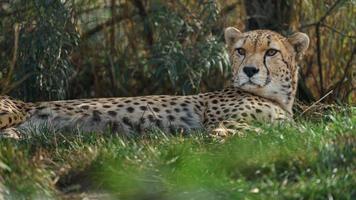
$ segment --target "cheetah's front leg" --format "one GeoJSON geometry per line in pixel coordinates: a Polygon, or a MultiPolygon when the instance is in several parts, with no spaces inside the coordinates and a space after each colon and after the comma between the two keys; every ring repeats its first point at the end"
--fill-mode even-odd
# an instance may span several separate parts
{"type": "Polygon", "coordinates": [[[226,120],[219,122],[217,125],[215,124],[208,125],[208,129],[212,137],[216,137],[221,138],[229,136],[236,135],[243,136],[246,131],[254,131],[259,132],[260,130],[259,128],[255,128],[247,123],[247,122],[239,120],[240,121],[232,120],[226,120]]]}
{"type": "MultiPolygon", "coordinates": [[[[239,119],[238,120],[232,119],[228,119],[230,120],[224,120],[220,122],[217,124],[213,124],[206,126],[213,137],[225,137],[233,135],[236,135],[243,136],[246,131],[258,133],[261,133],[262,129],[261,129],[257,127],[252,124],[253,120],[247,120],[247,121],[239,119]]],[[[293,120],[287,116],[283,115],[276,118],[272,121],[272,119],[269,123],[277,124],[278,123],[293,122],[293,120]]]]}
{"type": "Polygon", "coordinates": [[[0,138],[7,138],[20,139],[22,136],[21,132],[16,128],[12,127],[11,128],[7,128],[2,130],[0,130],[0,138]]]}

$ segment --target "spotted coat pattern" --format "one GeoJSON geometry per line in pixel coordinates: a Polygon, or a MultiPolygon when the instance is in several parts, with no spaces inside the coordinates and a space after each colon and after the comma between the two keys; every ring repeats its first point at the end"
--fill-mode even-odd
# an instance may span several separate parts
{"type": "Polygon", "coordinates": [[[168,131],[199,129],[206,127],[213,127],[225,120],[242,120],[246,121],[255,120],[259,120],[272,121],[280,119],[286,119],[289,115],[276,104],[268,99],[260,98],[248,93],[235,88],[230,88],[220,91],[189,96],[156,96],[117,98],[88,99],[46,102],[33,104],[26,112],[28,116],[27,120],[19,126],[19,128],[49,126],[69,130],[78,128],[84,131],[104,132],[109,129],[114,132],[121,133],[141,133],[151,128],[157,128],[168,131]]]}

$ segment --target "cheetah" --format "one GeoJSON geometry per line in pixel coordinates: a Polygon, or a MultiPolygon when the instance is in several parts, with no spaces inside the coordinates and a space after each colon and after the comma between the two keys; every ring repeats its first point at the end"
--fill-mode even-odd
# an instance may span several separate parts
{"type": "Polygon", "coordinates": [[[180,130],[189,131],[196,129],[205,129],[212,133],[217,132],[222,135],[234,134],[242,127],[248,126],[251,121],[273,122],[291,119],[293,115],[292,108],[297,88],[298,72],[298,67],[297,63],[309,46],[309,39],[306,34],[298,32],[288,37],[283,36],[278,33],[268,30],[257,30],[242,32],[233,27],[227,27],[224,32],[227,49],[232,66],[232,86],[223,90],[186,96],[171,96],[165,95],[116,98],[102,98],[26,103],[3,96],[0,101],[0,131],[9,128],[15,128],[20,130],[32,127],[40,127],[44,125],[59,129],[70,130],[79,129],[85,132],[102,132],[109,131],[127,135],[135,133],[143,133],[152,128],[158,128],[163,131],[170,132],[180,130]]]}

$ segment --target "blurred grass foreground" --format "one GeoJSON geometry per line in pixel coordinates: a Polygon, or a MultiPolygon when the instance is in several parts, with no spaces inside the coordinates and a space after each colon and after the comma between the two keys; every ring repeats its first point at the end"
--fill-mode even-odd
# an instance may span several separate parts
{"type": "Polygon", "coordinates": [[[262,128],[261,134],[246,132],[244,136],[235,136],[223,141],[215,140],[206,136],[205,132],[197,132],[188,136],[170,135],[157,131],[138,138],[125,138],[105,135],[73,133],[49,133],[44,130],[37,133],[29,133],[28,138],[20,141],[9,139],[0,139],[0,198],[11,199],[92,199],[227,199],[356,199],[356,109],[350,110],[346,108],[337,113],[330,112],[318,120],[304,119],[294,123],[272,126],[264,124],[255,126],[262,128]]]}

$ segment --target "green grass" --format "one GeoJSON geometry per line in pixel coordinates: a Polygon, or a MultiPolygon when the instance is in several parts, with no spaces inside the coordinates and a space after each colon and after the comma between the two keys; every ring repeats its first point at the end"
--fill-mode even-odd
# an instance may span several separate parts
{"type": "Polygon", "coordinates": [[[189,136],[172,136],[156,131],[139,138],[122,138],[108,135],[49,133],[44,130],[40,133],[29,133],[29,137],[20,141],[0,139],[0,189],[8,199],[65,198],[70,199],[83,192],[92,193],[105,193],[120,199],[242,199],[356,199],[356,108],[326,114],[321,119],[298,119],[296,123],[277,125],[255,125],[262,129],[262,133],[258,134],[251,132],[245,133],[244,137],[231,137],[223,142],[207,137],[205,133],[197,132],[189,136]]]}

